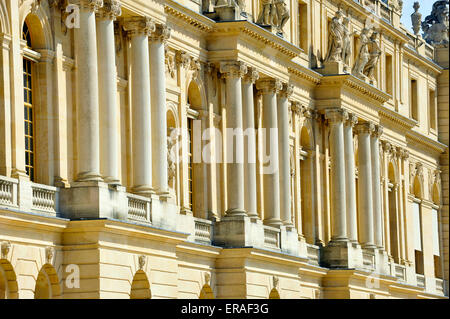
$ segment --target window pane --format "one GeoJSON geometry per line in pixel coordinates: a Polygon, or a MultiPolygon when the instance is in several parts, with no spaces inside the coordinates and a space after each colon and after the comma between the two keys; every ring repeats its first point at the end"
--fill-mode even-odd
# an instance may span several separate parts
{"type": "Polygon", "coordinates": [[[439,241],[439,237],[438,218],[438,212],[436,209],[432,209],[432,226],[433,246],[433,254],[436,256],[440,256],[439,241]]]}

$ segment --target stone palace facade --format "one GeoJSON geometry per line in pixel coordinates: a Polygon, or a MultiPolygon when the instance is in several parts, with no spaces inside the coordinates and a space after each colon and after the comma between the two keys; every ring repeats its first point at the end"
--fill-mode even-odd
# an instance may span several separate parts
{"type": "Polygon", "coordinates": [[[436,1],[432,13],[421,15],[418,3],[412,16],[413,30],[407,30],[400,22],[404,2],[396,0],[0,0],[0,298],[448,298],[449,129],[448,1],[436,1]],[[267,169],[267,153],[272,172],[267,169]]]}

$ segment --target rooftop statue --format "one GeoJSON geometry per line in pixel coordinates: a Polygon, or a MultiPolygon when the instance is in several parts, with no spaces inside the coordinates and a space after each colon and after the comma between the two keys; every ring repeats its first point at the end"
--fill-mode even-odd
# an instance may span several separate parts
{"type": "Polygon", "coordinates": [[[325,59],[325,62],[342,62],[342,54],[344,43],[344,26],[342,22],[343,14],[342,10],[338,10],[335,15],[332,19],[330,26],[329,32],[328,53],[325,59]]]}
{"type": "Polygon", "coordinates": [[[375,85],[376,80],[374,76],[374,72],[378,63],[380,55],[382,53],[377,40],[378,33],[374,31],[371,36],[368,44],[369,58],[369,59],[366,65],[365,65],[363,73],[370,81],[370,83],[375,85]]]}
{"type": "Polygon", "coordinates": [[[415,11],[411,16],[412,27],[415,35],[418,35],[420,31],[421,27],[422,14],[419,12],[418,11],[420,7],[420,5],[418,1],[415,1],[413,7],[415,11]]]}
{"type": "Polygon", "coordinates": [[[256,21],[256,23],[264,27],[271,27],[275,28],[276,34],[283,37],[283,29],[290,17],[290,13],[285,1],[287,0],[261,0],[262,8],[256,21]]]}
{"type": "Polygon", "coordinates": [[[365,79],[365,76],[363,72],[367,63],[368,63],[370,56],[368,45],[370,40],[369,37],[369,33],[370,29],[364,28],[361,32],[359,39],[360,45],[356,61],[352,71],[352,74],[359,78],[365,79]]]}
{"type": "Polygon", "coordinates": [[[448,46],[449,40],[449,11],[448,7],[449,3],[449,0],[442,0],[440,1],[436,1],[433,5],[431,14],[427,16],[421,26],[424,32],[424,38],[429,44],[434,45],[443,45],[448,46]]]}

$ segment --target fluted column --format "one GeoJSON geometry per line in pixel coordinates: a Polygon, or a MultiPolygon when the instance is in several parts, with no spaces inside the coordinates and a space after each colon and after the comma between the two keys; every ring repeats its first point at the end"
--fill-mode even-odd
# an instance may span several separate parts
{"type": "Polygon", "coordinates": [[[233,61],[229,62],[222,62],[220,65],[220,71],[226,80],[226,122],[227,130],[226,134],[227,156],[227,212],[227,216],[245,215],[244,200],[244,174],[243,153],[244,155],[242,129],[243,125],[242,116],[242,86],[241,79],[247,71],[246,66],[240,62],[233,61]],[[233,146],[232,150],[229,146],[233,146]],[[234,129],[236,134],[233,134],[234,129]]]}
{"type": "Polygon", "coordinates": [[[169,190],[168,187],[167,149],[167,125],[166,114],[167,110],[166,105],[166,90],[165,67],[165,56],[164,43],[170,36],[170,28],[164,25],[157,24],[155,30],[150,36],[150,44],[149,48],[151,65],[150,72],[151,113],[152,151],[153,187],[157,194],[163,195],[167,195],[169,190]]]}
{"type": "Polygon", "coordinates": [[[288,101],[289,96],[293,93],[293,85],[283,84],[283,88],[278,94],[278,98],[277,102],[278,106],[278,114],[277,118],[278,122],[278,134],[279,166],[280,200],[280,216],[284,225],[291,227],[293,226],[292,222],[291,211],[290,170],[289,136],[289,124],[288,101]]]}
{"type": "Polygon", "coordinates": [[[150,164],[152,160],[151,118],[150,105],[150,93],[149,54],[148,37],[150,33],[155,31],[155,25],[149,18],[143,17],[133,17],[124,20],[124,29],[127,31],[130,38],[131,46],[130,50],[131,80],[132,119],[133,179],[133,191],[143,195],[148,195],[153,193],[152,184],[152,168],[150,164]]]}
{"type": "Polygon", "coordinates": [[[344,134],[345,156],[345,165],[346,187],[346,200],[347,222],[347,227],[348,237],[350,241],[354,242],[358,242],[357,223],[357,209],[356,205],[357,201],[356,195],[355,172],[355,157],[353,139],[353,127],[357,122],[357,118],[354,114],[349,114],[349,117],[344,126],[344,134]]]}
{"type": "Polygon", "coordinates": [[[107,183],[119,184],[119,161],[120,155],[118,150],[119,140],[118,113],[117,96],[117,77],[115,55],[114,19],[121,14],[121,7],[119,1],[113,0],[104,0],[104,5],[97,14],[97,35],[98,57],[99,92],[100,128],[100,171],[103,178],[107,183]]]}
{"type": "Polygon", "coordinates": [[[264,223],[273,226],[277,226],[282,224],[280,217],[280,198],[278,160],[277,113],[277,104],[276,95],[281,88],[281,82],[271,79],[264,79],[256,82],[257,89],[261,92],[263,101],[262,120],[262,127],[265,138],[264,145],[262,145],[263,151],[267,154],[272,153],[271,163],[273,170],[270,172],[265,172],[263,167],[263,186],[264,208],[264,223]]]}
{"type": "Polygon", "coordinates": [[[99,101],[97,55],[96,24],[95,11],[104,5],[102,0],[79,0],[80,9],[79,16],[80,27],[74,29],[75,35],[75,51],[77,70],[78,108],[77,112],[78,164],[77,181],[97,181],[101,180],[100,174],[99,119],[99,101]]]}
{"type": "Polygon", "coordinates": [[[360,241],[363,246],[367,248],[374,248],[374,235],[373,220],[372,183],[371,156],[370,135],[374,128],[373,124],[365,122],[356,125],[356,130],[358,134],[358,205],[359,215],[360,241]]]}
{"type": "Polygon", "coordinates": [[[347,119],[348,115],[346,111],[341,109],[327,109],[325,115],[330,127],[330,144],[331,166],[331,207],[333,224],[332,225],[331,241],[347,241],[346,211],[346,190],[345,167],[344,144],[344,121],[347,119]]]}
{"type": "Polygon", "coordinates": [[[383,248],[383,231],[382,212],[381,189],[380,157],[379,138],[383,131],[382,127],[377,125],[374,130],[371,136],[371,154],[372,174],[372,178],[373,206],[374,228],[374,241],[375,245],[379,248],[383,248]]]}
{"type": "Polygon", "coordinates": [[[256,147],[255,124],[253,87],[255,82],[259,77],[258,71],[250,68],[242,80],[243,120],[243,129],[248,131],[247,139],[244,142],[244,165],[245,163],[244,172],[244,196],[245,210],[249,217],[258,217],[257,210],[256,170],[256,147]]]}

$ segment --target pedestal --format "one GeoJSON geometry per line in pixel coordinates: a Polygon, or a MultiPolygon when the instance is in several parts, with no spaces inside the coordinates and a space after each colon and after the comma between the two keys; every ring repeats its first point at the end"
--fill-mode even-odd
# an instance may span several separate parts
{"type": "Polygon", "coordinates": [[[362,268],[362,252],[361,248],[359,244],[346,241],[330,241],[327,246],[323,248],[321,256],[321,262],[322,266],[329,268],[336,269],[347,269],[362,268]]]}
{"type": "Polygon", "coordinates": [[[322,68],[315,70],[318,72],[322,74],[323,75],[335,75],[344,74],[347,72],[344,72],[344,64],[341,62],[324,62],[322,68]]]}
{"type": "Polygon", "coordinates": [[[128,205],[125,187],[116,185],[109,185],[105,182],[93,181],[77,182],[72,184],[70,188],[60,189],[60,210],[63,217],[72,219],[91,218],[89,219],[102,218],[109,218],[127,220],[128,205]]]}

